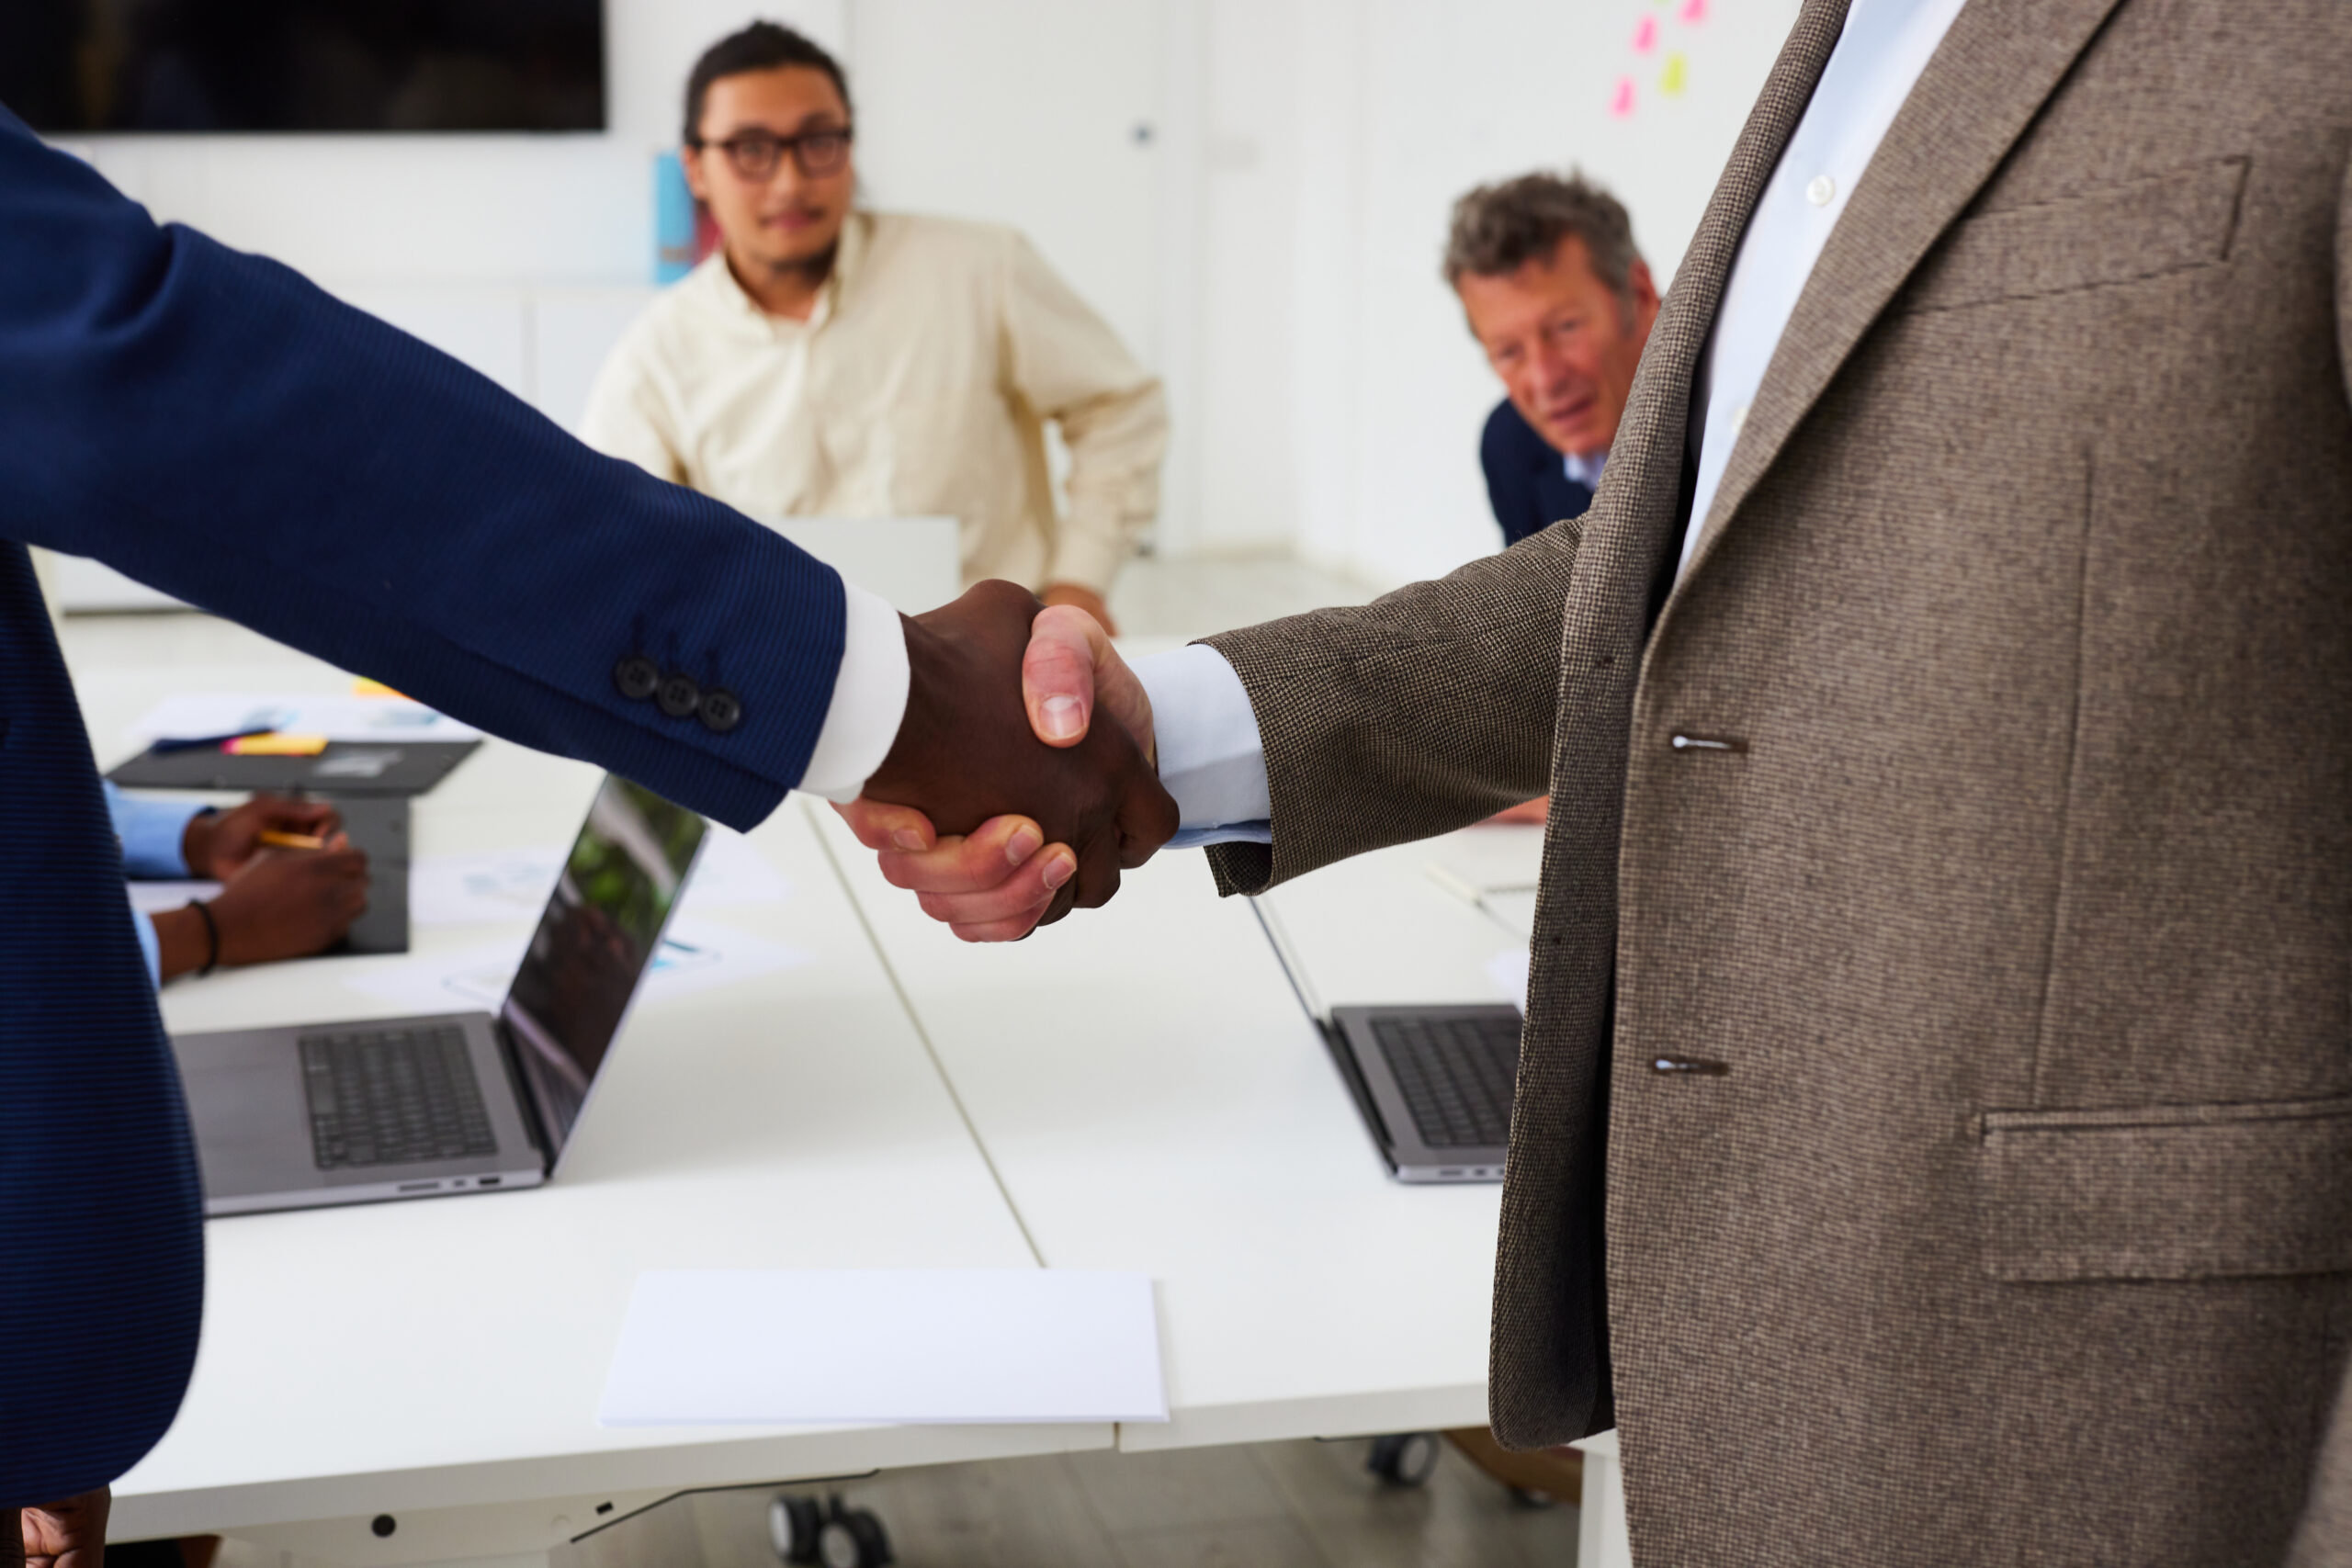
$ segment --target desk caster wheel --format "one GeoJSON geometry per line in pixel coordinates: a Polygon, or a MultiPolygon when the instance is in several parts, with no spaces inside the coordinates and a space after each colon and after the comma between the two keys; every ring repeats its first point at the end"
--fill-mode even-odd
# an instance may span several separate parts
{"type": "Polygon", "coordinates": [[[830,1515],[818,1529],[816,1561],[827,1568],[884,1568],[895,1561],[886,1534],[877,1517],[868,1510],[846,1507],[839,1496],[830,1498],[830,1515]]]}
{"type": "Polygon", "coordinates": [[[1439,1457],[1439,1442],[1435,1433],[1417,1432],[1385,1436],[1374,1438],[1365,1467],[1388,1486],[1415,1487],[1424,1484],[1434,1472],[1439,1457]]]}
{"type": "Polygon", "coordinates": [[[825,1518],[821,1506],[814,1499],[779,1495],[771,1501],[768,1517],[772,1546],[779,1562],[795,1564],[819,1563],[819,1537],[825,1518]]]}

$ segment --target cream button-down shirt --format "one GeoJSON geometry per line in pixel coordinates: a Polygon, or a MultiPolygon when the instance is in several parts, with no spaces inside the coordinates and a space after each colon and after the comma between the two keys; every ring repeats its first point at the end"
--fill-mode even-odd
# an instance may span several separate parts
{"type": "Polygon", "coordinates": [[[594,384],[581,434],[588,444],[758,517],[950,515],[959,519],[964,579],[1006,578],[1036,588],[1065,581],[1102,592],[1155,514],[1167,429],[1160,385],[1015,231],[935,218],[856,211],[845,222],[831,276],[806,322],[762,312],[717,254],[658,299],[615,348],[594,384]],[[1066,508],[1056,508],[1042,424],[1057,423],[1069,455],[1066,508]]]}

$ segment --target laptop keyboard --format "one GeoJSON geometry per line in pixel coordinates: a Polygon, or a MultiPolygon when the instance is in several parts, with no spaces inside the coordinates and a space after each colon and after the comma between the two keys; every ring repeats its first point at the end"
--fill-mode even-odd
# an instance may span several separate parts
{"type": "Polygon", "coordinates": [[[317,1168],[322,1170],[492,1155],[497,1147],[460,1025],[442,1024],[373,1030],[346,1030],[299,1039],[317,1168]]]}
{"type": "Polygon", "coordinates": [[[1373,1032],[1424,1145],[1431,1148],[1497,1147],[1506,1144],[1521,1027],[1517,1017],[1496,1014],[1455,1017],[1383,1017],[1371,1020],[1373,1032]]]}

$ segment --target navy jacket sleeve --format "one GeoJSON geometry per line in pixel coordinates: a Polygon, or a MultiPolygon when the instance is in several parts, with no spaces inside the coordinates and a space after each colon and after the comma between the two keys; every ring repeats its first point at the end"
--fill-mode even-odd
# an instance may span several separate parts
{"type": "Polygon", "coordinates": [[[591,451],[482,377],[263,259],[238,254],[181,226],[158,226],[83,164],[43,145],[0,110],[0,535],[87,557],[514,740],[597,762],[740,829],[762,819],[804,772],[829,702],[843,641],[843,595],[838,576],[775,535],[715,502],[591,451]],[[741,720],[723,733],[616,689],[618,662],[639,653],[741,699],[741,720]]]}
{"type": "Polygon", "coordinates": [[[483,378],[269,264],[151,220],[81,164],[45,148],[0,108],[0,1513],[102,1485],[140,1459],[173,1420],[194,1359],[203,1285],[199,1181],[179,1088],[121,887],[122,869],[84,728],[22,541],[85,555],[526,744],[593,761],[739,828],[763,818],[802,773],[829,703],[843,641],[843,593],[836,574],[728,509],[592,453],[483,378]],[[616,665],[638,655],[741,698],[734,725],[708,704],[680,717],[616,689],[616,665]]]}

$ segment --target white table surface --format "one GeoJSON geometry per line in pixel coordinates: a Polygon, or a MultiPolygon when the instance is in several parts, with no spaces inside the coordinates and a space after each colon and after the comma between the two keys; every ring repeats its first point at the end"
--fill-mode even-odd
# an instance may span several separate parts
{"type": "MultiPolygon", "coordinates": [[[[1403,1186],[1391,1179],[1247,900],[1218,898],[1198,852],[1168,852],[1132,874],[1108,908],[1080,912],[1016,945],[967,946],[925,917],[827,812],[820,812],[831,844],[898,978],[1043,1258],[1051,1266],[1143,1269],[1159,1280],[1171,1422],[1121,1427],[1121,1447],[1141,1449],[1485,1424],[1488,1311],[1498,1187],[1403,1186]]],[[[1314,874],[1272,899],[1332,1000],[1493,1000],[1485,964],[1512,938],[1476,908],[1426,879],[1427,844],[1388,852],[1314,874]]],[[[1478,848],[1532,876],[1532,836],[1478,848]]]]}
{"type": "MultiPolygon", "coordinates": [[[[209,1300],[197,1373],[178,1421],[156,1450],[115,1485],[118,1538],[219,1530],[339,1562],[391,1563],[537,1551],[681,1489],[1110,1444],[1109,1426],[603,1429],[594,1416],[629,1291],[639,1269],[681,1267],[1023,1267],[1036,1261],[800,811],[787,807],[750,838],[792,889],[784,904],[714,910],[707,917],[808,954],[800,965],[690,997],[645,999],[630,1017],[555,1182],[535,1190],[220,1219],[208,1224],[209,1300]],[[366,1529],[379,1513],[399,1521],[388,1540],[366,1529]]],[[[600,775],[493,741],[413,811],[416,855],[568,843],[600,775]]],[[[409,1011],[348,987],[345,979],[404,957],[308,960],[175,983],[164,995],[167,1026],[179,1031],[409,1011]]],[[[417,927],[414,952],[464,948],[528,926],[417,927]]]]}
{"type": "MultiPolygon", "coordinates": [[[[755,935],[808,951],[811,963],[728,989],[641,1006],[631,1019],[560,1180],[541,1190],[212,1222],[206,1335],[187,1406],[162,1446],[117,1486],[118,1538],[221,1529],[311,1559],[362,1563],[533,1558],[550,1545],[684,1488],[1109,1445],[1137,1449],[1483,1423],[1496,1187],[1406,1188],[1390,1180],[1248,901],[1217,899],[1197,853],[1169,853],[1130,877],[1120,899],[1012,947],[965,947],[886,884],[827,810],[796,803],[752,836],[794,892],[783,907],[712,912],[755,935]],[[1138,1269],[1158,1279],[1172,1421],[1161,1427],[603,1430],[592,1417],[628,1288],[640,1269],[684,1266],[1022,1265],[1138,1269]],[[388,1541],[364,1529],[379,1512],[401,1520],[388,1541]]],[[[1431,860],[1495,882],[1533,878],[1534,829],[1478,829],[1328,868],[1265,901],[1326,1003],[1495,999],[1488,964],[1516,938],[1426,873],[1431,860]]],[[[413,808],[416,855],[562,844],[577,828],[597,774],[493,740],[413,808]]],[[[206,662],[217,635],[195,619],[138,633],[135,661],[75,669],[100,761],[125,755],[120,728],[174,690],[347,691],[347,678],[296,655],[206,662]],[[156,658],[156,643],[186,636],[185,658],[156,658]]],[[[398,958],[319,960],[174,984],[166,1021],[178,1030],[400,1011],[344,984],[346,975],[398,958]]],[[[417,928],[417,951],[479,943],[500,928],[417,928]]]]}

